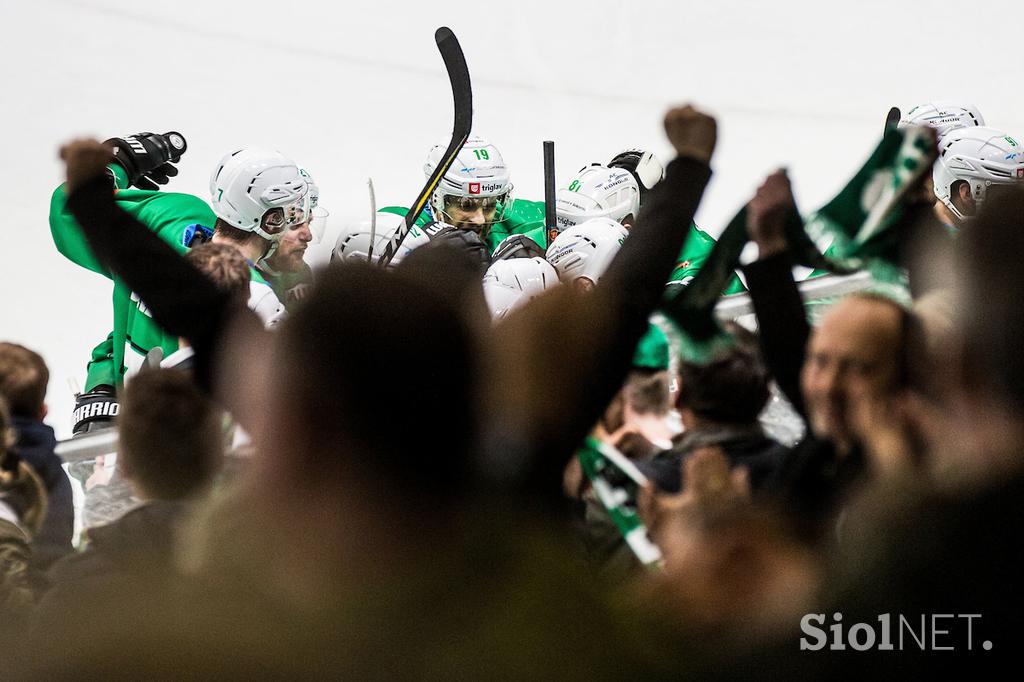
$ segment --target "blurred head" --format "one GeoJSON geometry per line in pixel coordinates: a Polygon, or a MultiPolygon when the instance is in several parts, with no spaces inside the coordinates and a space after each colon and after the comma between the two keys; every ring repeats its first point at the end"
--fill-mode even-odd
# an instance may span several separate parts
{"type": "Polygon", "coordinates": [[[846,451],[858,438],[851,411],[856,400],[872,401],[889,400],[900,387],[904,313],[897,303],[880,296],[868,294],[854,294],[834,305],[823,317],[811,336],[801,377],[801,384],[812,428],[816,436],[833,441],[840,451],[846,451]]]}
{"type": "Polygon", "coordinates": [[[449,299],[400,269],[386,272],[362,263],[342,263],[323,270],[306,305],[285,321],[278,332],[271,395],[266,409],[275,416],[273,427],[260,435],[261,444],[272,457],[273,477],[286,479],[284,484],[319,489],[364,491],[382,495],[381,502],[413,503],[419,501],[448,504],[456,502],[467,475],[469,450],[476,431],[475,401],[471,398],[475,359],[468,326],[458,309],[459,301],[449,299]]]}
{"type": "Polygon", "coordinates": [[[40,355],[18,344],[0,342],[0,396],[6,399],[12,415],[41,420],[46,416],[45,398],[49,376],[47,365],[40,355]]]}
{"type": "Polygon", "coordinates": [[[196,496],[206,489],[221,466],[223,454],[222,414],[196,385],[187,373],[177,370],[153,370],[139,373],[127,385],[123,393],[119,418],[118,466],[125,477],[131,481],[138,496],[149,499],[180,500],[196,496]]]}
{"type": "Polygon", "coordinates": [[[680,387],[676,405],[690,427],[697,423],[732,424],[748,424],[756,422],[769,397],[768,372],[760,356],[756,340],[751,333],[733,323],[729,328],[735,339],[734,345],[718,353],[707,364],[680,363],[680,387]]]}
{"type": "Polygon", "coordinates": [[[185,254],[185,259],[206,275],[218,288],[245,303],[249,296],[251,276],[249,265],[245,258],[238,249],[223,243],[207,242],[191,249],[185,254]]]}

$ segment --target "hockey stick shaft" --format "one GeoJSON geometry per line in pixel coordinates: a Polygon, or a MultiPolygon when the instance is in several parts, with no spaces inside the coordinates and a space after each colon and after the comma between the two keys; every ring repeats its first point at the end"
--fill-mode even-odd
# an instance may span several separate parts
{"type": "Polygon", "coordinates": [[[556,210],[554,155],[554,141],[543,141],[544,188],[545,196],[545,218],[547,237],[548,245],[557,237],[559,230],[557,225],[556,210]]]}
{"type": "Polygon", "coordinates": [[[368,178],[368,187],[370,207],[370,240],[368,248],[367,262],[372,264],[373,260],[373,253],[376,236],[376,206],[375,191],[372,178],[368,178]]]}
{"type": "Polygon", "coordinates": [[[412,205],[398,229],[387,244],[380,260],[380,265],[385,268],[392,260],[398,248],[410,230],[468,138],[472,127],[472,89],[467,65],[460,44],[452,31],[446,27],[440,27],[435,33],[435,40],[445,64],[451,85],[454,103],[454,123],[451,141],[442,158],[412,205]]]}

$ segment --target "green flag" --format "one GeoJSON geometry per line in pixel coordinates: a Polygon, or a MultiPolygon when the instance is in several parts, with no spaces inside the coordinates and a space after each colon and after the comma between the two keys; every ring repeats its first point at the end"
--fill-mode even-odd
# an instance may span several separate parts
{"type": "MultiPolygon", "coordinates": [[[[789,249],[797,264],[838,274],[849,274],[859,270],[868,270],[877,284],[871,289],[904,303],[910,298],[899,262],[897,224],[903,216],[908,194],[932,168],[936,152],[932,134],[926,128],[912,127],[887,129],[881,141],[866,162],[839,194],[804,222],[795,208],[786,219],[785,230],[789,249]],[[824,255],[815,245],[829,239],[832,245],[824,255]]],[[[715,318],[714,309],[721,292],[738,265],[741,253],[748,240],[745,206],[727,225],[699,274],[685,287],[669,287],[660,309],[678,328],[683,338],[684,357],[688,362],[704,363],[729,341],[715,318]]]]}
{"type": "Polygon", "coordinates": [[[662,560],[661,550],[649,539],[646,527],[637,513],[636,504],[638,489],[646,483],[646,479],[633,463],[615,448],[589,436],[577,453],[582,469],[589,480],[596,495],[627,544],[643,565],[651,567],[659,567],[662,560]]]}

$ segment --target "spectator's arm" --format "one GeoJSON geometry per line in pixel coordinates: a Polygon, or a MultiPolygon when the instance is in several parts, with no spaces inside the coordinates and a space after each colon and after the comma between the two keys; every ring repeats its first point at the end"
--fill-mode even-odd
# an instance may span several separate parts
{"type": "Polygon", "coordinates": [[[744,268],[752,303],[758,320],[762,350],[766,363],[780,388],[800,415],[807,419],[799,379],[810,331],[800,294],[792,275],[792,263],[785,234],[785,226],[789,217],[797,211],[789,180],[784,170],[779,170],[768,176],[747,205],[747,229],[749,237],[758,247],[760,260],[744,268]]]}

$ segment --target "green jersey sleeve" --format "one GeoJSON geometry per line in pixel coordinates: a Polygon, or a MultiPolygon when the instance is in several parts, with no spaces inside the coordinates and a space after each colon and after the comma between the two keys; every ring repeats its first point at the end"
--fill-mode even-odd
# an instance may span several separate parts
{"type": "Polygon", "coordinates": [[[90,361],[87,366],[87,376],[84,391],[90,391],[97,386],[102,385],[117,386],[119,378],[119,373],[115,367],[113,347],[114,343],[114,335],[112,331],[105,339],[93,349],[90,361]]]}
{"type": "Polygon", "coordinates": [[[516,199],[505,213],[503,219],[492,226],[487,236],[488,247],[492,253],[505,238],[513,234],[525,234],[535,240],[542,248],[546,248],[547,242],[545,231],[545,219],[544,202],[521,199],[516,199]]]}
{"type": "MultiPolygon", "coordinates": [[[[114,329],[108,339],[95,348],[88,366],[86,389],[105,383],[119,386],[128,367],[136,367],[149,349],[161,345],[166,355],[177,349],[177,338],[167,334],[152,319],[142,303],[120,280],[114,279],[113,312],[114,329]]],[[[192,195],[154,191],[125,189],[127,182],[123,169],[112,164],[117,204],[179,252],[185,253],[193,225],[213,226],[216,218],[206,202],[192,195]]],[[[93,254],[77,222],[66,209],[65,189],[62,185],[52,194],[49,217],[51,234],[59,251],[75,263],[107,277],[111,276],[93,254]]]]}
{"type": "MultiPolygon", "coordinates": [[[[395,206],[387,206],[378,210],[379,212],[388,213],[404,217],[408,214],[409,209],[405,207],[395,206]]],[[[416,225],[423,226],[429,223],[431,219],[427,211],[423,210],[413,223],[416,225]]]]}

